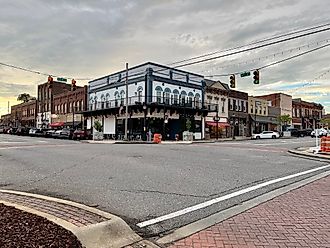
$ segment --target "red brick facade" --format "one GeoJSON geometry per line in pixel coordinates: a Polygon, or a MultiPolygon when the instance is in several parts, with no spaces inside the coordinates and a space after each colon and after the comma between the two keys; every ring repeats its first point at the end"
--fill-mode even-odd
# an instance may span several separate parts
{"type": "Polygon", "coordinates": [[[301,129],[312,128],[314,129],[320,127],[320,120],[322,119],[322,115],[323,107],[321,104],[316,104],[318,103],[304,101],[299,98],[297,99],[293,99],[292,104],[292,115],[293,119],[292,121],[295,128],[301,129]]]}

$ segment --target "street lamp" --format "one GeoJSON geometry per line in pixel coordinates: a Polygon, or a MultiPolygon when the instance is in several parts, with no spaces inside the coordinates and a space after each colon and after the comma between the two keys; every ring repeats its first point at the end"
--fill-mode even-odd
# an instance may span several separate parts
{"type": "Polygon", "coordinates": [[[256,135],[257,131],[256,132],[257,125],[257,118],[256,120],[257,116],[257,106],[260,106],[261,102],[259,101],[255,101],[255,129],[254,130],[256,135]]]}
{"type": "Polygon", "coordinates": [[[220,119],[218,113],[218,105],[216,108],[216,117],[215,115],[213,119],[216,123],[216,140],[218,140],[218,123],[220,119]]]}
{"type": "Polygon", "coordinates": [[[230,123],[232,131],[232,139],[235,140],[235,135],[234,137],[235,132],[234,134],[235,129],[234,131],[235,125],[235,114],[232,114],[232,120],[231,118],[230,123]]]}
{"type": "Polygon", "coordinates": [[[145,103],[143,103],[144,120],[143,129],[143,139],[146,140],[146,119],[147,111],[147,107],[145,103]]]}

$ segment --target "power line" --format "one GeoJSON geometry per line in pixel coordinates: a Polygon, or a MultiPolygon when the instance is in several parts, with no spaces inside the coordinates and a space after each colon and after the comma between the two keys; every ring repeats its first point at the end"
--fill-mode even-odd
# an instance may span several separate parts
{"type": "Polygon", "coordinates": [[[192,62],[180,65],[173,67],[174,68],[178,68],[191,65],[197,64],[213,60],[217,59],[234,55],[250,51],[273,45],[281,43],[292,40],[310,35],[316,34],[317,33],[324,32],[330,30],[330,28],[327,28],[323,29],[307,33],[299,35],[284,39],[267,43],[242,50],[221,55],[192,62]]]}
{"type": "Polygon", "coordinates": [[[213,52],[202,55],[197,56],[175,62],[170,63],[169,65],[173,65],[201,58],[213,55],[219,53],[227,52],[230,51],[235,50],[249,46],[254,45],[268,41],[281,38],[287,36],[312,30],[324,27],[330,25],[330,23],[325,23],[327,24],[324,24],[316,26],[303,29],[294,31],[288,33],[275,36],[267,38],[257,41],[253,42],[243,45],[227,49],[213,52]]]}
{"type": "Polygon", "coordinates": [[[17,66],[1,62],[0,61],[0,65],[7,67],[24,71],[40,75],[48,76],[50,75],[54,77],[62,77],[68,79],[73,79],[82,81],[91,80],[93,80],[90,78],[76,78],[72,77],[58,76],[54,75],[50,73],[47,73],[34,70],[26,68],[19,66],[17,66]]]}
{"type": "MultiPolygon", "coordinates": [[[[295,50],[301,50],[302,48],[309,47],[315,44],[319,45],[319,43],[323,43],[324,42],[328,43],[330,39],[327,39],[323,40],[310,43],[307,44],[302,46],[296,47],[278,52],[277,53],[269,54],[265,56],[255,58],[250,60],[237,63],[236,64],[234,63],[222,66],[215,66],[211,68],[211,70],[218,69],[222,69],[231,67],[235,66],[239,66],[243,64],[247,64],[254,63],[263,59],[267,59],[273,57],[275,58],[278,55],[283,55],[288,52],[291,53],[295,50]]],[[[207,72],[210,70],[204,70],[199,73],[207,72]]]]}
{"type": "MultiPolygon", "coordinates": [[[[271,63],[257,68],[254,68],[246,70],[244,71],[249,71],[265,69],[265,68],[273,66],[277,64],[279,64],[292,59],[302,56],[307,54],[321,49],[326,47],[330,46],[330,44],[328,44],[312,49],[309,50],[287,58],[274,62],[271,63]]],[[[238,72],[228,73],[225,74],[213,75],[204,76],[207,77],[220,77],[229,76],[235,74],[233,75],[238,75],[242,73],[242,71],[238,72]]]]}

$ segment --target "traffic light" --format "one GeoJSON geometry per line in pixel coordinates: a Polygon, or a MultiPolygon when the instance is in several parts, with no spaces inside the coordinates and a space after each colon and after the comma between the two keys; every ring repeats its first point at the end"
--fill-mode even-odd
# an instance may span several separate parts
{"type": "Polygon", "coordinates": [[[236,87],[235,82],[235,76],[233,73],[230,77],[230,86],[231,88],[235,88],[236,87]]]}
{"type": "Polygon", "coordinates": [[[53,84],[53,79],[49,74],[48,79],[48,84],[49,88],[52,88],[53,84]]]}
{"type": "Polygon", "coordinates": [[[254,75],[253,80],[254,78],[254,84],[259,84],[259,70],[255,70],[253,73],[254,75]]]}
{"type": "Polygon", "coordinates": [[[74,91],[76,90],[76,82],[73,78],[72,81],[71,90],[74,91]]]}

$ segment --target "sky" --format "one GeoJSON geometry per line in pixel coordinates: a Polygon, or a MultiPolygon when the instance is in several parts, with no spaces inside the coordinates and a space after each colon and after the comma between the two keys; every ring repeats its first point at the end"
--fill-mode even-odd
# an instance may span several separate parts
{"type": "MultiPolygon", "coordinates": [[[[139,0],[133,1],[111,0],[69,0],[0,0],[0,63],[5,63],[63,77],[86,78],[97,78],[124,69],[126,61],[131,66],[150,61],[166,65],[170,63],[216,51],[220,51],[289,32],[330,22],[330,4],[324,0],[262,0],[202,0],[139,0]]],[[[244,78],[236,77],[237,90],[245,91],[254,96],[277,92],[282,92],[310,101],[321,103],[329,114],[330,110],[330,46],[280,64],[260,70],[260,85],[254,85],[251,77],[244,78]]],[[[330,43],[330,31],[321,33],[290,41],[273,46],[180,68],[207,76],[208,78],[228,83],[229,77],[214,76],[251,70],[330,43]]],[[[16,98],[21,93],[28,93],[35,97],[37,85],[46,81],[48,76],[29,73],[0,65],[0,114],[6,114],[8,102],[12,105],[17,103],[16,98]]],[[[89,81],[77,80],[78,85],[86,85],[89,81]]]]}

